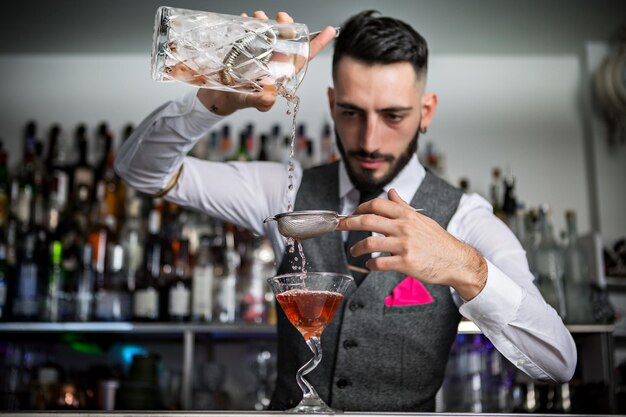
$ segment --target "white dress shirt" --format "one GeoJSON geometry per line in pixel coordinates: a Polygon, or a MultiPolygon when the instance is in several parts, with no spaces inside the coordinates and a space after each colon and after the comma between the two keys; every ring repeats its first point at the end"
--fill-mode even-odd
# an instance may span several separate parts
{"type": "MultiPolygon", "coordinates": [[[[279,234],[275,222],[262,223],[265,218],[287,211],[288,203],[293,203],[302,178],[302,169],[296,160],[292,191],[288,189],[286,165],[272,162],[212,162],[186,156],[196,142],[223,118],[208,111],[198,100],[194,90],[179,100],[165,103],[143,121],[119,150],[115,166],[116,172],[133,187],[147,193],[154,194],[166,186],[182,164],[183,170],[178,182],[164,198],[177,204],[201,210],[209,215],[244,227],[270,238],[279,265],[285,249],[285,239],[279,234]]],[[[462,300],[452,289],[453,297],[461,314],[475,323],[505,357],[530,376],[537,379],[557,382],[570,380],[576,365],[576,347],[570,334],[555,310],[546,303],[535,286],[523,248],[508,227],[493,214],[491,205],[478,194],[465,194],[447,227],[449,233],[477,250],[487,260],[488,274],[486,284],[481,293],[469,301],[462,300]]],[[[384,197],[390,188],[395,188],[405,201],[410,201],[424,178],[425,170],[415,155],[397,177],[385,187],[384,197]]],[[[349,180],[344,164],[340,162],[339,187],[342,214],[351,214],[358,203],[358,194],[349,180]]]]}

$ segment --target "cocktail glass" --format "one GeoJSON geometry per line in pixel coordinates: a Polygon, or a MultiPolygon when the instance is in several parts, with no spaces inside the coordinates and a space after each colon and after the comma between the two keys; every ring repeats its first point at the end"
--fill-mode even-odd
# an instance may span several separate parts
{"type": "Polygon", "coordinates": [[[163,6],[157,9],[153,38],[151,69],[153,79],[159,81],[177,80],[197,87],[248,93],[271,91],[287,97],[293,96],[306,71],[309,55],[309,32],[306,25],[299,23],[279,23],[273,20],[265,20],[163,6]]]}
{"type": "Polygon", "coordinates": [[[321,272],[303,272],[280,275],[267,280],[287,317],[303,336],[306,343],[313,353],[314,357],[301,367],[296,374],[296,380],[303,393],[302,401],[294,408],[286,411],[290,413],[301,413],[332,414],[338,412],[325,404],[311,384],[303,377],[317,367],[322,358],[321,335],[326,326],[330,323],[337,309],[346,295],[354,289],[354,282],[351,276],[337,273],[321,272]]]}

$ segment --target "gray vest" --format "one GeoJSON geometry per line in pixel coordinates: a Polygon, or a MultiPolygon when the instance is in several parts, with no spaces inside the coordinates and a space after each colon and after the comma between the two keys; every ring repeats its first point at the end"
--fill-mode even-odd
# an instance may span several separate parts
{"type": "MultiPolygon", "coordinates": [[[[424,284],[435,301],[429,304],[406,306],[386,307],[384,300],[405,277],[402,273],[374,272],[368,274],[360,286],[344,300],[333,320],[321,336],[323,357],[318,367],[306,377],[329,406],[346,411],[435,411],[434,397],[442,382],[449,352],[455,337],[460,316],[447,286],[424,284]]],[[[295,406],[303,397],[295,379],[296,370],[313,356],[299,332],[290,323],[278,305],[278,373],[271,409],[286,409],[295,406]]],[[[338,162],[306,170],[295,203],[295,210],[314,209],[339,211],[338,162]]],[[[412,206],[425,209],[424,213],[445,228],[458,207],[462,192],[427,171],[426,176],[411,202],[412,206]]],[[[349,273],[341,233],[337,231],[314,239],[304,240],[303,245],[309,270],[349,273]]],[[[294,255],[286,251],[278,273],[294,272],[291,267],[294,255]]]]}

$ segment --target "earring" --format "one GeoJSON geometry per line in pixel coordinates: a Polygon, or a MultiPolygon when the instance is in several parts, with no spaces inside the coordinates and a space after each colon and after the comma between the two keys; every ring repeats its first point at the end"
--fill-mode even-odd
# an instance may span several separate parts
{"type": "Polygon", "coordinates": [[[420,134],[426,134],[427,132],[427,128],[425,127],[420,127],[419,130],[420,134]]]}

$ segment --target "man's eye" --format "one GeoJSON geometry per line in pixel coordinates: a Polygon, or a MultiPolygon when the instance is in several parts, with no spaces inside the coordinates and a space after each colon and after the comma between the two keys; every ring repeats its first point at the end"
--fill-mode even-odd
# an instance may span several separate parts
{"type": "Polygon", "coordinates": [[[353,111],[344,110],[343,112],[342,110],[342,116],[348,118],[352,118],[357,116],[357,112],[353,111]]]}
{"type": "Polygon", "coordinates": [[[399,122],[403,120],[404,118],[404,116],[395,114],[386,114],[387,121],[388,120],[392,122],[399,122]]]}

